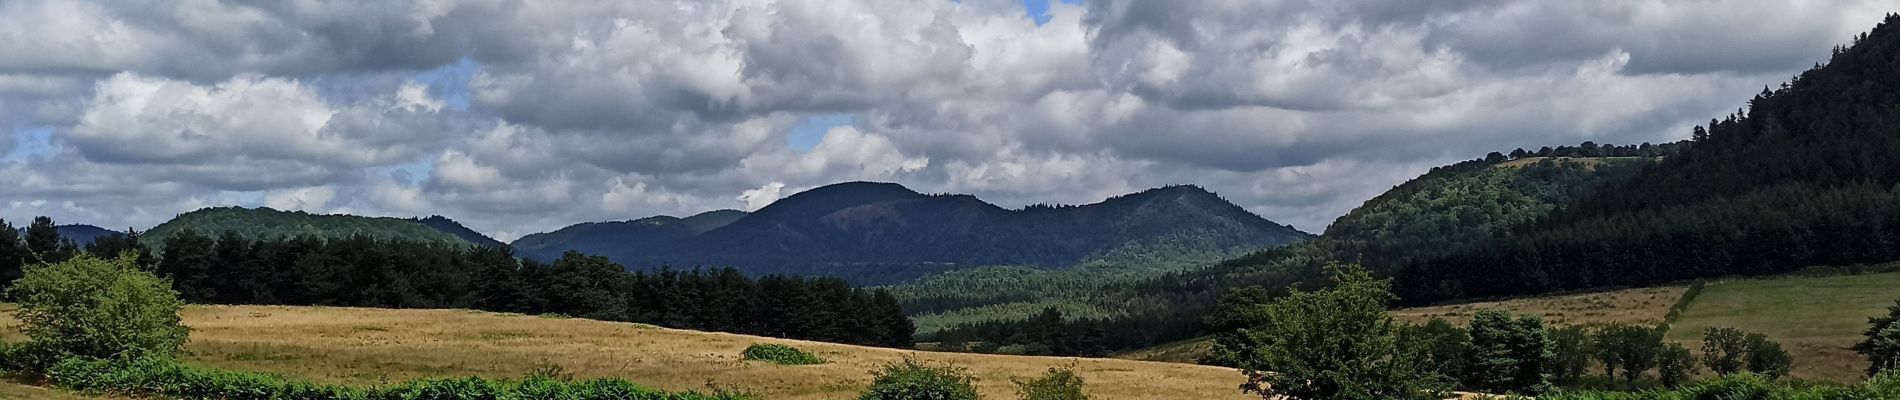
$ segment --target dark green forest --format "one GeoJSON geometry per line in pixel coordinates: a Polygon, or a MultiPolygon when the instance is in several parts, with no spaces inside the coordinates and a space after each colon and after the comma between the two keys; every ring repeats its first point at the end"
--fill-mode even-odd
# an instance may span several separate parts
{"type": "Polygon", "coordinates": [[[231,232],[245,238],[295,237],[310,236],[321,239],[340,239],[359,235],[381,240],[398,240],[436,245],[452,245],[467,246],[474,243],[425,224],[418,220],[340,215],[313,214],[300,211],[283,211],[266,208],[212,207],[181,214],[145,232],[141,239],[149,247],[160,250],[171,235],[187,230],[211,234],[231,232]]]}
{"type": "MultiPolygon", "coordinates": [[[[1830,60],[1756,96],[1744,110],[1693,130],[1691,140],[1658,145],[1608,146],[1592,143],[1533,151],[1521,149],[1437,168],[1372,200],[1333,223],[1321,238],[1172,275],[1115,284],[1111,297],[1148,308],[1131,308],[1115,319],[1148,321],[1135,332],[1113,331],[1155,345],[1204,333],[1197,320],[1229,288],[1261,286],[1277,297],[1290,287],[1313,288],[1326,262],[1342,261],[1362,264],[1375,273],[1394,277],[1398,304],[1411,305],[1466,299],[1530,295],[1578,289],[1650,285],[1708,277],[1779,274],[1814,265],[1844,265],[1884,262],[1900,258],[1900,197],[1900,131],[1900,31],[1892,18],[1834,52],[1830,60]]],[[[948,330],[942,337],[983,336],[958,332],[1006,332],[1012,329],[971,327],[948,330]]],[[[1008,340],[993,334],[983,340],[1008,340]]]]}
{"type": "Polygon", "coordinates": [[[142,245],[140,232],[100,239],[82,249],[57,237],[49,219],[41,218],[27,228],[25,240],[7,240],[8,228],[0,236],[0,286],[18,278],[23,264],[62,261],[82,250],[105,258],[134,253],[142,266],[169,280],[185,301],[203,304],[313,305],[397,308],[456,308],[645,323],[677,328],[893,347],[910,347],[914,327],[888,291],[855,288],[838,278],[808,278],[773,275],[751,278],[732,268],[632,272],[604,258],[571,253],[550,263],[520,260],[504,248],[376,238],[364,234],[331,239],[308,235],[285,238],[250,238],[230,230],[212,237],[190,229],[176,231],[162,240],[159,254],[142,245]]]}
{"type": "Polygon", "coordinates": [[[1512,228],[1511,233],[1445,255],[1408,264],[1399,275],[1399,293],[1409,304],[1463,298],[1523,295],[1582,288],[1652,284],[1701,277],[1782,273],[1812,265],[1841,265],[1892,261],[1900,238],[1900,207],[1894,204],[1900,176],[1900,111],[1900,26],[1893,17],[1847,46],[1837,47],[1830,60],[1752,98],[1747,108],[1698,128],[1679,153],[1608,188],[1580,198],[1546,217],[1512,228]]]}
{"type": "MultiPolygon", "coordinates": [[[[1679,148],[1675,145],[1582,145],[1513,152],[1518,158],[1499,154],[1436,168],[1375,198],[1337,220],[1322,237],[1195,268],[1114,279],[1078,280],[1066,286],[1059,281],[1032,274],[1021,282],[1041,282],[1048,293],[1066,293],[1060,289],[1086,287],[1090,292],[1073,302],[1089,308],[1117,311],[1071,316],[1072,331],[1089,331],[1079,326],[1099,326],[1114,334],[1102,341],[1110,351],[1137,348],[1197,337],[1209,332],[1201,321],[1223,293],[1232,288],[1263,287],[1277,297],[1290,286],[1310,287],[1323,281],[1323,266],[1334,261],[1357,262],[1385,275],[1397,270],[1410,260],[1434,256],[1505,233],[1514,226],[1543,218],[1562,204],[1633,175],[1679,148]]],[[[1024,321],[969,321],[938,333],[926,332],[920,339],[927,342],[999,342],[1002,350],[1029,347],[1013,332],[1036,329],[1024,321]]],[[[1003,278],[961,277],[960,285],[933,290],[946,295],[917,298],[904,295],[907,311],[947,309],[991,291],[989,287],[1014,287],[1003,278]]],[[[900,286],[900,294],[918,290],[900,286]]]]}

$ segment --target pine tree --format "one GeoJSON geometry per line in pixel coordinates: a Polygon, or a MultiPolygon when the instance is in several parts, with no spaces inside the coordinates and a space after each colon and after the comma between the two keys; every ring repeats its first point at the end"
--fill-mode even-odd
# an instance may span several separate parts
{"type": "Polygon", "coordinates": [[[0,219],[0,287],[10,287],[13,281],[21,277],[24,264],[29,257],[25,248],[15,227],[3,219],[0,219]]]}
{"type": "Polygon", "coordinates": [[[1467,376],[1470,387],[1484,390],[1525,394],[1538,392],[1546,385],[1545,365],[1551,357],[1551,345],[1540,318],[1530,316],[1514,319],[1508,313],[1498,310],[1483,310],[1475,315],[1469,330],[1471,339],[1471,358],[1468,364],[1467,376]]]}
{"type": "Polygon", "coordinates": [[[64,244],[55,224],[51,218],[44,216],[35,218],[26,229],[25,242],[26,249],[30,254],[29,259],[34,262],[55,263],[62,261],[71,255],[66,253],[69,242],[64,244]]]}
{"type": "Polygon", "coordinates": [[[1853,347],[1856,352],[1868,358],[1870,362],[1867,372],[1870,377],[1882,371],[1900,368],[1900,324],[1895,323],[1900,320],[1900,300],[1896,300],[1896,304],[1888,308],[1888,313],[1883,316],[1869,318],[1870,327],[1864,332],[1865,340],[1853,347]]]}

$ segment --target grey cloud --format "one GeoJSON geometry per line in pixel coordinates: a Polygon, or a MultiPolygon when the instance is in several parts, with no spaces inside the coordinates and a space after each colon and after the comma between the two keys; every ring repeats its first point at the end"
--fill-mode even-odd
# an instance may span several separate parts
{"type": "Polygon", "coordinates": [[[0,124],[53,127],[58,151],[42,160],[0,164],[0,178],[24,183],[0,196],[0,215],[45,212],[109,225],[154,223],[180,210],[256,199],[306,208],[383,215],[445,214],[505,238],[578,222],[743,207],[739,194],[778,183],[788,192],[846,179],[894,180],[927,192],[969,192],[1006,206],[1084,202],[1164,184],[1198,183],[1272,219],[1315,231],[1362,201],[1432,166],[1508,149],[1581,142],[1658,142],[1681,137],[1688,126],[1732,110],[1751,94],[1825,57],[1827,49],[1878,20],[1877,2],[1827,3],[1711,1],[1658,2],[1356,1],[1091,1],[1086,5],[1055,4],[1048,24],[1036,27],[1013,0],[919,1],[611,1],[527,2],[500,0],[352,2],[74,2],[19,0],[0,3],[0,124]],[[465,59],[476,63],[467,112],[442,109],[438,98],[400,90],[412,74],[465,59]],[[810,152],[785,148],[786,130],[807,116],[834,113],[857,116],[810,152]],[[420,161],[430,165],[426,177],[391,168],[420,161]]]}

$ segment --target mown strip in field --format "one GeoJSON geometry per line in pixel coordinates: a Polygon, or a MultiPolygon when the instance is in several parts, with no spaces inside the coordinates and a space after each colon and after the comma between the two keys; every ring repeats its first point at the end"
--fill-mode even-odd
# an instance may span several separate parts
{"type": "Polygon", "coordinates": [[[1861,335],[1868,326],[1868,318],[1883,314],[1900,296],[1900,272],[1820,277],[1793,277],[1762,279],[1740,279],[1712,282],[1673,326],[1668,338],[1698,350],[1703,330],[1710,327],[1730,327],[1764,334],[1784,345],[1794,360],[1793,377],[1853,383],[1865,377],[1866,359],[1848,349],[1865,338],[1861,335]]]}

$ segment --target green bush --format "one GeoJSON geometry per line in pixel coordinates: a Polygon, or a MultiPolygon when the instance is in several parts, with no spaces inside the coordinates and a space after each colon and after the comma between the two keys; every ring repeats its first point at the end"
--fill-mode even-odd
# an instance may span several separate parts
{"type": "Polygon", "coordinates": [[[1088,400],[1089,396],[1084,391],[1085,382],[1082,378],[1075,374],[1071,368],[1050,368],[1046,374],[1033,380],[1016,382],[1021,400],[1088,400]]]}
{"type": "Polygon", "coordinates": [[[7,293],[20,304],[20,310],[16,313],[33,351],[100,358],[171,356],[179,350],[186,340],[188,331],[180,322],[178,312],[182,304],[168,282],[137,268],[135,260],[129,256],[109,260],[82,254],[63,262],[30,266],[7,293]]]}
{"type": "Polygon", "coordinates": [[[495,381],[479,378],[434,379],[414,381],[390,387],[367,390],[340,386],[322,385],[266,374],[230,371],[183,365],[167,359],[153,358],[106,360],[70,356],[54,364],[46,370],[46,378],[57,386],[80,391],[136,397],[150,397],[189,400],[536,400],[548,399],[569,400],[741,400],[749,397],[729,394],[671,393],[643,387],[618,379],[595,380],[571,383],[539,376],[516,382],[495,381]]]}
{"type": "Polygon", "coordinates": [[[1637,392],[1612,392],[1578,391],[1551,393],[1537,398],[1541,400],[1883,400],[1900,398],[1900,374],[1884,374],[1873,378],[1859,385],[1847,386],[1824,384],[1794,385],[1777,383],[1768,377],[1751,373],[1737,373],[1691,384],[1675,390],[1660,389],[1637,392]]]}
{"type": "Polygon", "coordinates": [[[790,346],[778,344],[753,344],[745,349],[742,357],[746,360],[762,361],[784,365],[813,365],[826,363],[826,361],[812,354],[790,346]]]}
{"type": "Polygon", "coordinates": [[[875,371],[872,385],[860,396],[858,400],[974,400],[978,398],[974,385],[974,378],[964,369],[949,365],[936,365],[926,364],[907,357],[901,361],[887,365],[880,371],[875,371]]]}

